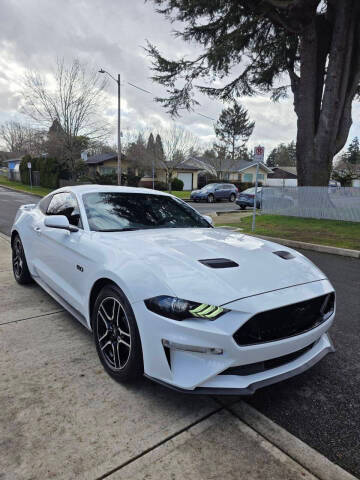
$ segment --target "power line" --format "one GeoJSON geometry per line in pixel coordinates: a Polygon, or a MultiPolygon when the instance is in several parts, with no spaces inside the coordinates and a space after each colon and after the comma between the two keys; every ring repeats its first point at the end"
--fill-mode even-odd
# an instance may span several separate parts
{"type": "MultiPolygon", "coordinates": [[[[137,86],[129,82],[127,82],[128,84],[129,85],[146,93],[153,95],[153,93],[143,88],[137,86]]],[[[217,120],[213,118],[198,112],[194,111],[194,113],[210,120],[215,121],[217,120]]]]}

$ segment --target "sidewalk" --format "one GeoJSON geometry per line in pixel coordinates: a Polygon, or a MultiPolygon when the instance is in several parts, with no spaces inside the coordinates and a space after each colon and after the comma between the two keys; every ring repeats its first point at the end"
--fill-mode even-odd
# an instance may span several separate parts
{"type": "Polygon", "coordinates": [[[15,283],[12,276],[8,238],[0,234],[0,300],[3,307],[0,311],[0,418],[2,446],[0,450],[0,477],[4,480],[38,478],[99,480],[105,478],[118,479],[191,480],[215,478],[221,480],[299,480],[349,480],[354,478],[244,403],[240,398],[195,397],[177,393],[145,379],[134,385],[119,385],[104,373],[96,354],[91,334],[35,285],[22,287],[15,283]]]}

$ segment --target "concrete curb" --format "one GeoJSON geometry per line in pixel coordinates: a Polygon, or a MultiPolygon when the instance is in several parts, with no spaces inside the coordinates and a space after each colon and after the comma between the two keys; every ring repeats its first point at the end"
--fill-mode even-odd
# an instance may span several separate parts
{"type": "Polygon", "coordinates": [[[0,232],[0,239],[1,239],[9,243],[10,243],[10,236],[8,236],[0,232]]]}
{"type": "Polygon", "coordinates": [[[284,245],[295,248],[297,248],[332,254],[360,259],[360,251],[356,250],[348,249],[316,244],[302,242],[294,240],[265,236],[253,234],[248,234],[250,235],[284,245]]]}
{"type": "Polygon", "coordinates": [[[271,443],[280,449],[303,467],[321,480],[358,480],[354,476],[329,460],[324,456],[290,433],[262,414],[245,402],[240,402],[227,407],[227,409],[271,443]]]}
{"type": "Polygon", "coordinates": [[[38,198],[42,198],[44,197],[36,193],[33,193],[18,189],[17,189],[7,186],[0,184],[0,187],[14,192],[25,194],[38,197],[38,198]]]}

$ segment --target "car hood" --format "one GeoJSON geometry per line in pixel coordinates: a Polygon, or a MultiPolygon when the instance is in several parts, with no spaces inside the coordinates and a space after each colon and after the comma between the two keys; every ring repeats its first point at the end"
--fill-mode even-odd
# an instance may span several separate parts
{"type": "MultiPolygon", "coordinates": [[[[98,233],[103,242],[110,244],[124,254],[135,255],[140,269],[145,266],[144,273],[149,269],[163,282],[180,298],[212,304],[221,305],[242,298],[292,286],[325,279],[325,275],[305,257],[292,249],[261,239],[223,229],[203,228],[172,229],[164,228],[126,232],[98,233]],[[198,260],[224,258],[237,263],[238,267],[228,268],[211,268],[202,264],[198,260]],[[286,260],[273,253],[280,250],[291,252],[294,257],[286,260]]],[[[160,291],[154,295],[161,295],[160,291]]]]}

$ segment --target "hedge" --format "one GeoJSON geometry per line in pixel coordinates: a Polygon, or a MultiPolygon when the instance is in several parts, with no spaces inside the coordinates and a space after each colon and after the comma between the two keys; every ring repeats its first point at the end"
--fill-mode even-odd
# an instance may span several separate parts
{"type": "Polygon", "coordinates": [[[31,162],[32,168],[31,167],[32,172],[36,171],[40,171],[40,185],[43,187],[55,189],[58,188],[60,171],[61,171],[61,167],[56,159],[50,158],[33,158],[29,155],[25,155],[20,164],[20,173],[21,183],[29,185],[30,183],[30,179],[29,170],[27,166],[27,162],[31,162]]]}

